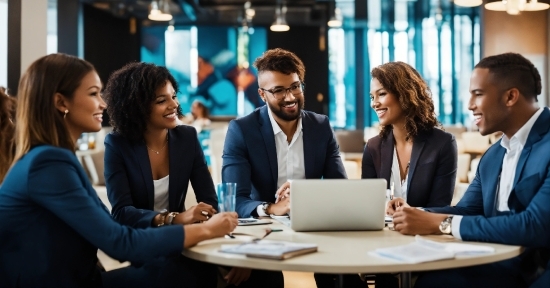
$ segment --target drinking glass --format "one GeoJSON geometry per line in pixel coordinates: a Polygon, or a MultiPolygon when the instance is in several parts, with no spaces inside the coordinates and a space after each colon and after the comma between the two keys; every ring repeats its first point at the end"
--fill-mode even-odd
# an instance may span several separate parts
{"type": "Polygon", "coordinates": [[[219,207],[219,212],[235,212],[236,195],[237,183],[219,183],[216,188],[217,188],[218,203],[219,207]]]}

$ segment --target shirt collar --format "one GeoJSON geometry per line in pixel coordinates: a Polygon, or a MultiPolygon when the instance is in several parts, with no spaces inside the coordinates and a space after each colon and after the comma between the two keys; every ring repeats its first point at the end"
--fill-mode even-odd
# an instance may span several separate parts
{"type": "Polygon", "coordinates": [[[513,144],[520,144],[519,147],[523,147],[526,142],[530,132],[536,121],[544,109],[541,106],[532,116],[510,139],[504,133],[502,137],[501,146],[510,151],[512,145],[517,146],[513,144]]]}
{"type": "MultiPolygon", "coordinates": [[[[274,135],[276,135],[281,132],[282,132],[282,130],[274,118],[271,110],[268,105],[267,109],[268,111],[268,115],[273,129],[274,135]]],[[[302,129],[302,119],[300,116],[298,119],[297,127],[296,131],[301,131],[302,129]]]]}

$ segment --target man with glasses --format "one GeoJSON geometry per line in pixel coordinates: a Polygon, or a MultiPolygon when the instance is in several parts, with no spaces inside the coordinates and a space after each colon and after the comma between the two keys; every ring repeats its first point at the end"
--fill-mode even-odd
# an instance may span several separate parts
{"type": "Polygon", "coordinates": [[[288,179],[346,178],[337,143],[327,117],[304,110],[304,81],[305,68],[302,62],[294,53],[281,49],[267,50],[254,64],[258,71],[259,95],[267,105],[257,109],[249,115],[230,122],[224,145],[222,175],[223,182],[237,182],[236,209],[240,217],[280,215],[287,215],[290,211],[289,187],[288,179]]]}

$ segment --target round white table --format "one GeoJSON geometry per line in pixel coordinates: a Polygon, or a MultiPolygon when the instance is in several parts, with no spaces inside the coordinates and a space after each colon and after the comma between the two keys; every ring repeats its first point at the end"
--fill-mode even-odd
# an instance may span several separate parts
{"type": "Polygon", "coordinates": [[[220,238],[204,241],[191,248],[184,250],[183,254],[188,257],[200,261],[222,265],[279,271],[300,271],[339,274],[366,273],[370,274],[381,273],[404,273],[401,286],[408,287],[410,283],[410,271],[424,271],[471,266],[490,263],[508,259],[517,256],[523,251],[523,247],[498,244],[467,242],[470,243],[494,247],[496,252],[492,254],[465,256],[458,256],[454,259],[444,260],[415,264],[404,263],[380,258],[367,253],[375,249],[408,244],[415,241],[414,237],[402,235],[395,231],[391,231],[386,228],[381,231],[333,232],[295,232],[290,228],[274,220],[272,225],[240,226],[234,231],[236,239],[220,238]],[[281,261],[255,258],[249,258],[243,255],[223,253],[218,251],[222,244],[237,244],[262,236],[267,228],[276,229],[282,229],[282,232],[273,232],[264,239],[281,240],[302,243],[317,243],[319,252],[299,256],[281,261]],[[249,236],[240,234],[254,235],[249,236]]]}

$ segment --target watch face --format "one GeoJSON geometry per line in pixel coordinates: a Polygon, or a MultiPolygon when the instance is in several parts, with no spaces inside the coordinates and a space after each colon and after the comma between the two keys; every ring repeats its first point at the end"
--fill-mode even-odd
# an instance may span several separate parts
{"type": "Polygon", "coordinates": [[[451,218],[446,218],[440,225],[439,230],[444,234],[451,234],[451,218]]]}

